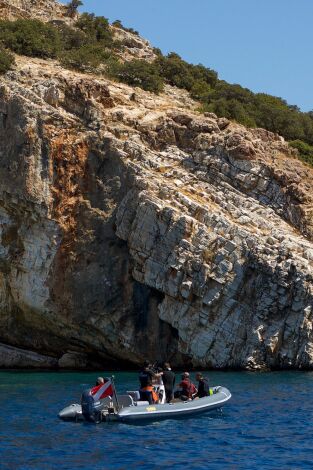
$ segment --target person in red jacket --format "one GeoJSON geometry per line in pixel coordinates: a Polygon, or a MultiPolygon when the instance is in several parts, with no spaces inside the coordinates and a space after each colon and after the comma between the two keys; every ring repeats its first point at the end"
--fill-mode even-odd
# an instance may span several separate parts
{"type": "Polygon", "coordinates": [[[180,398],[185,401],[186,400],[190,400],[194,398],[194,397],[197,393],[197,389],[190,379],[190,375],[187,371],[182,374],[182,380],[179,385],[181,392],[180,398]]]}

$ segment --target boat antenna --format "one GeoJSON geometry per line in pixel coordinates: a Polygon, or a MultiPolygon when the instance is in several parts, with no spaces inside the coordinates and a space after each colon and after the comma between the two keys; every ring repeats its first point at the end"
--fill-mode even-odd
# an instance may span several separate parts
{"type": "Polygon", "coordinates": [[[118,412],[120,407],[119,404],[118,397],[116,391],[114,379],[115,379],[114,375],[112,375],[111,378],[112,385],[113,387],[114,395],[116,402],[116,406],[118,412]]]}

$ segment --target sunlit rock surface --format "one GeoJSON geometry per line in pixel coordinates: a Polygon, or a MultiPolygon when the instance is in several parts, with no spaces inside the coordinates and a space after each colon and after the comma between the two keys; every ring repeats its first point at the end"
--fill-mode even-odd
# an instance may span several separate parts
{"type": "Polygon", "coordinates": [[[127,367],[139,364],[146,358],[171,361],[175,367],[258,368],[273,367],[313,368],[312,322],[313,294],[313,170],[295,159],[282,138],[261,129],[250,130],[211,114],[201,115],[196,112],[196,105],[184,91],[169,87],[159,96],[93,76],[62,69],[56,62],[19,57],[17,69],[0,79],[0,342],[0,366],[81,368],[99,365],[127,367]]]}

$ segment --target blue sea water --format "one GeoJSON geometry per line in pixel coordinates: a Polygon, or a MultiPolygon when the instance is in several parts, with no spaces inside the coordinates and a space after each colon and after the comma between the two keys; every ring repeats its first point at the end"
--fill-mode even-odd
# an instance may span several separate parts
{"type": "MultiPolygon", "coordinates": [[[[233,398],[223,411],[178,421],[170,420],[140,425],[131,425],[120,423],[105,423],[98,425],[60,421],[57,416],[58,411],[70,403],[77,402],[81,391],[95,381],[98,373],[73,373],[9,372],[1,371],[0,376],[0,469],[7,469],[162,469],[313,469],[312,437],[313,423],[313,372],[283,372],[261,373],[235,372],[211,372],[207,374],[214,385],[221,384],[227,386],[233,394],[233,398]]],[[[124,372],[115,374],[120,391],[137,388],[137,374],[124,372]]]]}

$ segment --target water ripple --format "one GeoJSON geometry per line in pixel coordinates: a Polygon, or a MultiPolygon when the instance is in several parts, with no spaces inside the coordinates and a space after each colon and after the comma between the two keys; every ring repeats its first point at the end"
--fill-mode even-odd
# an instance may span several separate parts
{"type": "MultiPolygon", "coordinates": [[[[94,381],[98,373],[28,373],[0,372],[0,401],[3,407],[0,417],[0,435],[1,469],[42,470],[99,469],[158,469],[162,467],[198,469],[308,469],[313,469],[311,437],[313,418],[312,399],[313,374],[302,372],[265,373],[261,374],[247,373],[208,373],[212,383],[226,385],[233,392],[233,400],[223,411],[178,421],[170,420],[137,426],[120,423],[110,423],[97,426],[80,423],[65,423],[57,419],[57,412],[66,405],[77,400],[81,391],[94,381]]],[[[135,388],[137,384],[137,374],[117,373],[116,380],[122,390],[135,388]]]]}

